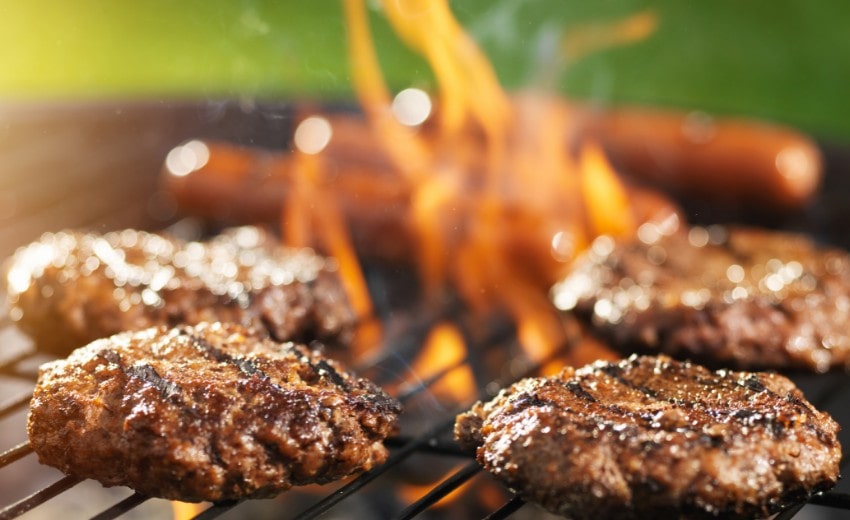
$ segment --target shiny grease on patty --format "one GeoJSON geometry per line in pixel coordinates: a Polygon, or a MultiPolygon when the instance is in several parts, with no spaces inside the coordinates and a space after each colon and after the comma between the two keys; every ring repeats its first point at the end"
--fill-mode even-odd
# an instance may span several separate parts
{"type": "Polygon", "coordinates": [[[816,411],[789,379],[777,374],[720,370],[715,372],[691,363],[675,361],[667,357],[633,357],[620,362],[598,362],[577,370],[568,368],[555,377],[525,379],[502,391],[490,403],[479,402],[456,419],[455,438],[465,447],[476,452],[478,461],[511,489],[548,510],[575,519],[616,518],[742,518],[765,517],[813,493],[832,487],[838,479],[841,450],[837,437],[839,426],[828,414],[816,411]]]}
{"type": "Polygon", "coordinates": [[[169,329],[162,327],[118,334],[77,349],[66,359],[43,364],[32,400],[28,424],[30,442],[42,463],[57,467],[68,475],[95,479],[108,486],[126,485],[146,495],[186,501],[211,501],[270,497],[292,486],[333,481],[381,464],[388,455],[382,441],[395,431],[401,406],[371,382],[344,371],[337,363],[299,343],[278,343],[238,324],[205,323],[169,329]]]}
{"type": "Polygon", "coordinates": [[[594,332],[625,353],[667,354],[679,359],[690,359],[716,368],[773,369],[800,369],[824,373],[831,368],[850,367],[850,256],[846,251],[818,246],[803,235],[759,229],[715,226],[708,228],[697,227],[669,234],[640,232],[637,239],[619,242],[601,236],[575,264],[573,270],[551,290],[554,305],[586,320],[594,332]]]}
{"type": "Polygon", "coordinates": [[[61,356],[94,340],[121,332],[159,325],[173,326],[207,321],[235,322],[264,331],[277,340],[316,341],[345,344],[351,339],[355,319],[333,260],[318,255],[311,250],[283,247],[277,238],[258,228],[247,226],[230,229],[205,242],[186,242],[167,235],[127,229],[103,234],[72,232],[47,233],[40,240],[19,249],[7,263],[5,269],[6,287],[12,315],[21,329],[32,337],[41,350],[61,356]]]}

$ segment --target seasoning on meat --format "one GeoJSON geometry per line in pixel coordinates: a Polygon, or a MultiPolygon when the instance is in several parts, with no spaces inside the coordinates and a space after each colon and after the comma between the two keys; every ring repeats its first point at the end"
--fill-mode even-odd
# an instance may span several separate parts
{"type": "Polygon", "coordinates": [[[31,404],[28,426],[30,442],[41,461],[73,476],[96,479],[107,486],[126,485],[146,495],[186,501],[210,501],[270,497],[295,485],[327,482],[375,467],[386,459],[385,437],[395,431],[400,405],[371,382],[343,371],[335,362],[296,342],[278,343],[239,325],[215,323],[123,333],[96,341],[73,352],[67,359],[43,364],[31,404]]]}
{"type": "Polygon", "coordinates": [[[828,414],[816,411],[792,382],[778,374],[723,371],[712,372],[695,364],[675,361],[667,357],[633,357],[617,363],[598,362],[578,370],[567,368],[556,377],[521,380],[486,404],[480,402],[456,419],[455,436],[467,449],[476,449],[479,462],[516,492],[550,511],[575,519],[710,518],[763,518],[813,493],[832,487],[838,478],[841,449],[837,439],[838,425],[828,414]]]}
{"type": "Polygon", "coordinates": [[[274,237],[255,227],[243,227],[229,230],[207,242],[185,242],[164,235],[132,230],[112,232],[102,235],[71,232],[47,233],[38,241],[18,250],[7,265],[6,278],[12,316],[40,349],[61,356],[94,340],[127,330],[138,330],[157,325],[195,324],[204,321],[226,321],[266,330],[277,340],[347,342],[353,332],[354,318],[333,261],[317,255],[311,250],[286,248],[274,237]]]}
{"type": "Polygon", "coordinates": [[[850,255],[843,251],[816,247],[807,237],[784,232],[715,226],[671,234],[648,233],[629,243],[617,243],[608,237],[598,239],[569,275],[552,289],[554,305],[585,318],[600,335],[626,352],[662,353],[716,367],[798,369],[823,372],[833,367],[850,367],[850,255]]]}

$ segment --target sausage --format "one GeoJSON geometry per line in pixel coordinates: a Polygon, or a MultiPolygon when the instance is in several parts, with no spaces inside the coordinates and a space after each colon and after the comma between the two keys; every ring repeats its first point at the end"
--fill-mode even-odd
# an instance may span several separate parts
{"type": "Polygon", "coordinates": [[[623,108],[600,113],[584,113],[584,130],[596,137],[618,167],[639,179],[686,197],[699,197],[718,204],[753,204],[760,209],[785,211],[800,209],[810,201],[820,185],[823,163],[820,150],[811,138],[788,127],[754,120],[738,118],[714,118],[702,112],[689,113],[651,109],[623,108]]]}
{"type": "MultiPolygon", "coordinates": [[[[174,200],[181,213],[205,218],[215,222],[232,225],[245,224],[280,224],[284,207],[298,194],[293,182],[298,170],[297,157],[291,153],[235,145],[220,141],[192,141],[174,149],[190,146],[203,146],[207,159],[182,175],[166,162],[162,174],[164,189],[174,200]]],[[[324,173],[320,187],[340,209],[348,224],[358,249],[364,249],[374,257],[398,260],[409,255],[413,244],[407,240],[387,240],[386,237],[412,237],[407,219],[410,189],[402,180],[400,174],[374,155],[356,161],[349,146],[326,150],[320,158],[324,173]]],[[[321,244],[308,244],[321,249],[321,244]]]]}

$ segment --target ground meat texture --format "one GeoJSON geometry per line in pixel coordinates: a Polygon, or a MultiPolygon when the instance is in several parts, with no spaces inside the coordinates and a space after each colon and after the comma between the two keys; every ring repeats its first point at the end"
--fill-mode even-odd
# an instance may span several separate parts
{"type": "Polygon", "coordinates": [[[270,497],[294,485],[327,482],[369,469],[385,460],[388,452],[381,442],[396,429],[400,405],[370,382],[343,371],[335,362],[297,343],[277,343],[238,325],[218,323],[174,328],[155,328],[103,338],[73,352],[68,359],[43,364],[31,403],[28,428],[30,442],[42,463],[57,467],[68,475],[95,479],[107,486],[126,485],[145,495],[187,501],[213,501],[270,497]]]}
{"type": "Polygon", "coordinates": [[[207,242],[186,242],[163,235],[132,230],[113,232],[102,235],[71,232],[47,233],[37,242],[19,249],[6,266],[7,291],[11,306],[10,314],[41,350],[62,356],[96,339],[129,330],[138,330],[157,325],[191,324],[206,321],[227,321],[265,330],[275,339],[301,341],[315,340],[346,344],[353,333],[354,317],[333,261],[307,250],[282,247],[278,239],[255,227],[243,227],[229,230],[207,242]]]}
{"type": "Polygon", "coordinates": [[[810,240],[798,234],[716,226],[708,229],[699,227],[669,235],[656,234],[620,244],[607,237],[600,238],[576,264],[574,270],[551,290],[556,306],[586,319],[592,329],[624,352],[663,353],[682,359],[690,359],[713,367],[795,369],[823,372],[833,367],[850,367],[850,256],[844,251],[816,247],[810,240]]]}
{"type": "Polygon", "coordinates": [[[700,366],[666,357],[633,357],[620,362],[598,362],[578,370],[568,368],[555,377],[522,380],[487,403],[479,403],[456,419],[455,437],[467,449],[476,449],[479,462],[521,496],[555,513],[574,519],[749,518],[764,517],[837,483],[841,455],[837,423],[825,413],[815,410],[789,380],[777,374],[724,371],[712,372],[700,366]]]}

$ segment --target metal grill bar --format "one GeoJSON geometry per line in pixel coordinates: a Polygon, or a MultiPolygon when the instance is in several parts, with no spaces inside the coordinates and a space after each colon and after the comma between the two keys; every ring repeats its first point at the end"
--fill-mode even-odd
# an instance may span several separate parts
{"type": "MultiPolygon", "coordinates": [[[[338,490],[300,513],[295,518],[299,520],[311,520],[323,514],[342,501],[416,452],[425,449],[442,435],[453,428],[456,414],[466,409],[470,406],[465,406],[451,413],[448,419],[428,432],[412,441],[390,456],[384,464],[361,475],[338,490]]],[[[575,343],[568,339],[558,348],[532,367],[528,367],[517,379],[526,377],[547,363],[568,351],[575,343]]],[[[500,382],[498,386],[503,387],[506,382],[500,382]]]]}
{"type": "Polygon", "coordinates": [[[497,510],[487,516],[484,520],[502,520],[508,517],[520,509],[525,505],[525,501],[520,496],[515,496],[497,510]]]}
{"type": "Polygon", "coordinates": [[[136,493],[133,494],[100,513],[92,517],[91,520],[111,520],[120,516],[128,512],[149,499],[149,497],[136,493]]]}
{"type": "Polygon", "coordinates": [[[0,406],[0,419],[27,405],[30,401],[32,396],[29,394],[23,394],[4,403],[0,406]]]}
{"type": "Polygon", "coordinates": [[[389,470],[409,457],[422,447],[427,445],[432,438],[436,438],[452,428],[454,424],[454,416],[449,420],[445,421],[391,455],[385,463],[361,475],[322,500],[298,514],[295,518],[301,520],[308,520],[316,518],[330,509],[389,470]]]}
{"type": "Polygon", "coordinates": [[[397,398],[402,403],[406,402],[428,388],[432,386],[446,375],[458,368],[462,367],[468,362],[468,358],[466,357],[457,362],[440,370],[430,377],[413,385],[407,385],[413,387],[408,389],[403,389],[397,398]]]}
{"type": "Polygon", "coordinates": [[[31,453],[33,450],[29,442],[24,442],[0,454],[0,468],[1,468],[31,453]]]}
{"type": "Polygon", "coordinates": [[[398,520],[409,520],[436,503],[443,498],[466,482],[471,478],[482,470],[481,466],[474,460],[456,472],[431,489],[427,494],[404,510],[397,516],[398,520]]]}
{"type": "Polygon", "coordinates": [[[82,481],[82,479],[75,477],[66,476],[58,481],[7,507],[0,511],[0,520],[9,520],[17,517],[27,512],[37,506],[58,495],[82,481]]]}
{"type": "MultiPolygon", "coordinates": [[[[419,450],[423,453],[428,453],[446,456],[461,457],[469,457],[471,453],[463,449],[456,443],[452,441],[448,442],[438,439],[432,439],[428,444],[419,450]]],[[[390,438],[385,441],[385,445],[391,448],[401,447],[413,441],[410,437],[399,436],[390,438]]]]}
{"type": "Polygon", "coordinates": [[[774,520],[788,520],[796,516],[805,505],[805,503],[800,503],[792,506],[782,511],[774,517],[774,520]]]}
{"type": "Polygon", "coordinates": [[[850,510],[850,493],[845,493],[831,491],[813,496],[809,502],[813,504],[840,509],[850,510]]]}
{"type": "Polygon", "coordinates": [[[227,512],[240,503],[241,502],[236,501],[234,502],[226,502],[213,505],[195,516],[193,520],[212,520],[227,512]]]}
{"type": "Polygon", "coordinates": [[[23,351],[8,359],[4,360],[0,366],[0,373],[6,374],[12,372],[15,366],[27,359],[34,357],[36,353],[30,350],[28,351],[23,351]]]}

